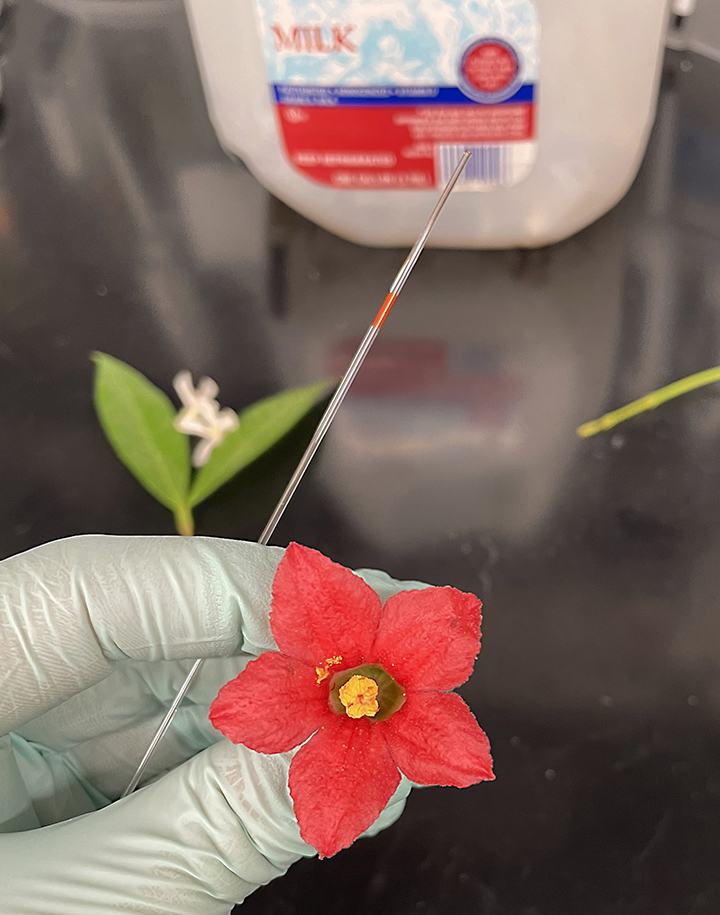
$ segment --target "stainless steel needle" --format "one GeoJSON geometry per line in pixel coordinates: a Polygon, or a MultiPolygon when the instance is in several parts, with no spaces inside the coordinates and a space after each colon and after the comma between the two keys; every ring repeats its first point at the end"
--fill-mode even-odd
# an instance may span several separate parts
{"type": "MultiPolygon", "coordinates": [[[[370,326],[322,417],[310,442],[279,501],[258,540],[261,545],[267,544],[285,510],[329,428],[394,303],[402,289],[422,251],[429,235],[445,203],[471,155],[470,151],[466,149],[441,194],[424,228],[399,271],[378,313],[370,326]]],[[[192,666],[147,749],[122,798],[133,792],[139,783],[155,750],[170,726],[180,704],[194,681],[203,659],[197,659],[192,666]]]]}

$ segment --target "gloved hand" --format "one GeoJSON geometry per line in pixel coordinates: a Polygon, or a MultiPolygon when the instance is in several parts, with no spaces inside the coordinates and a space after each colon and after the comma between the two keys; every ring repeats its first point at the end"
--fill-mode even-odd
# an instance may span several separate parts
{"type": "MultiPolygon", "coordinates": [[[[300,837],[286,784],[291,755],[264,756],[225,741],[207,721],[208,706],[222,685],[237,674],[251,657],[275,647],[268,621],[272,581],[282,549],[208,538],[83,536],[45,545],[0,563],[0,834],[0,914],[5,915],[106,915],[119,912],[224,915],[254,889],[281,874],[299,857],[316,854],[300,837]],[[193,661],[197,656],[208,658],[146,773],[145,787],[126,799],[110,804],[123,790],[193,661]]],[[[362,576],[384,600],[402,588],[417,588],[419,583],[394,581],[382,572],[362,571],[362,576]]],[[[369,833],[375,833],[399,817],[410,786],[405,780],[369,833]]]]}

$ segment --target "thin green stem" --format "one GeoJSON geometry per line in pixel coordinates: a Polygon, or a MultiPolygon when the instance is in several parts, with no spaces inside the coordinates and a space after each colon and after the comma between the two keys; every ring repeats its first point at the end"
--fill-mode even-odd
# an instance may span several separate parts
{"type": "Polygon", "coordinates": [[[176,507],[174,514],[176,529],[178,533],[183,536],[193,536],[194,532],[194,521],[191,508],[186,505],[181,505],[176,507]]]}
{"type": "Polygon", "coordinates": [[[634,416],[653,409],[670,400],[703,386],[720,381],[720,365],[694,374],[681,379],[648,394],[614,411],[607,413],[596,420],[585,423],[576,430],[579,437],[589,437],[613,427],[634,416]]]}

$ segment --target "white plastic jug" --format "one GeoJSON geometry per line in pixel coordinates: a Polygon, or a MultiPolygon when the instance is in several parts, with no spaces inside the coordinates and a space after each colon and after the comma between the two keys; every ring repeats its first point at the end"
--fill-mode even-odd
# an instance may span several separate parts
{"type": "Polygon", "coordinates": [[[211,118],[224,148],[240,156],[261,183],[287,204],[325,228],[353,241],[376,246],[408,246],[420,231],[441,187],[466,147],[474,154],[431,237],[433,246],[482,248],[544,245],[571,235],[611,208],[626,192],[638,169],[653,121],[668,17],[668,0],[244,0],[186,0],[211,118]]]}

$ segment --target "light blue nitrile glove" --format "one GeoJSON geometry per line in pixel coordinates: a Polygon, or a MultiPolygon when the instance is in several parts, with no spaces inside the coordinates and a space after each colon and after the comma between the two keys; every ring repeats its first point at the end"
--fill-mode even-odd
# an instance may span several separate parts
{"type": "MultiPolygon", "coordinates": [[[[250,657],[275,647],[268,621],[272,581],[282,549],[210,538],[82,536],[52,543],[0,562],[0,834],[0,914],[7,915],[102,915],[121,912],[182,915],[224,915],[255,888],[284,873],[295,860],[315,853],[300,837],[286,784],[291,754],[265,756],[225,741],[207,720],[208,707],[221,685],[238,673],[250,657]],[[208,659],[150,766],[144,787],[130,797],[107,806],[124,788],[195,657],[208,659]]],[[[369,833],[375,833],[399,817],[410,786],[405,781],[369,833]]],[[[361,572],[384,601],[394,592],[418,583],[397,583],[381,572],[361,572]]]]}

